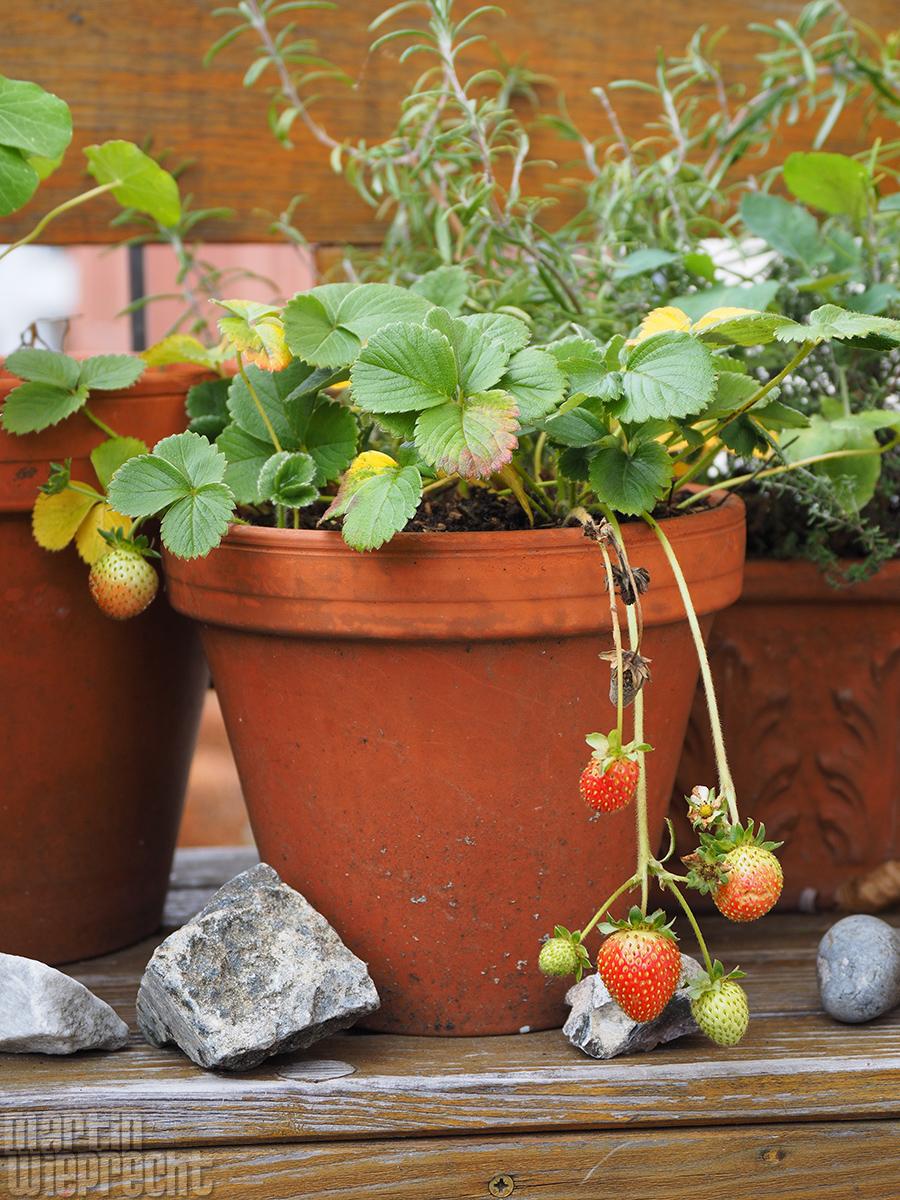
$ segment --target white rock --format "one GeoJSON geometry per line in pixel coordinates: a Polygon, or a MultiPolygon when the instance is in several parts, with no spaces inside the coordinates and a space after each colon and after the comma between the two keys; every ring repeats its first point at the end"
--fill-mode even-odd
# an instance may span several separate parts
{"type": "Polygon", "coordinates": [[[19,1053],[69,1054],[82,1050],[99,1049],[112,1050],[121,1048],[128,1039],[128,1028],[111,1007],[77,981],[50,966],[32,959],[0,953],[0,1052],[19,1053]]]}

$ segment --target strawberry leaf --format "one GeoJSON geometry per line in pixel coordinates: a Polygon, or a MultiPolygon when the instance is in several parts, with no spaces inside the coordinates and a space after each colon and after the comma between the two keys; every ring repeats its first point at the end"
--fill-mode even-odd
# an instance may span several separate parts
{"type": "Polygon", "coordinates": [[[236,501],[241,504],[256,504],[260,502],[258,483],[261,470],[272,454],[273,447],[270,440],[258,438],[242,429],[238,424],[232,423],[218,436],[216,447],[224,454],[228,464],[222,480],[232,491],[236,501]]]}
{"type": "Polygon", "coordinates": [[[616,414],[624,422],[642,422],[652,418],[665,419],[699,413],[708,403],[714,394],[716,377],[710,352],[705,346],[689,333],[674,331],[650,336],[632,349],[627,360],[623,378],[624,403],[616,414]]]}
{"type": "Polygon", "coordinates": [[[302,362],[294,362],[282,371],[272,372],[253,365],[246,366],[246,375],[255,395],[255,400],[243,376],[239,374],[232,379],[228,390],[227,407],[232,419],[247,433],[272,445],[270,433],[257,405],[258,400],[283,448],[296,448],[297,438],[287,398],[311,373],[311,369],[302,362]]]}
{"type": "Polygon", "coordinates": [[[624,515],[635,515],[646,510],[650,512],[669,486],[673,470],[669,454],[662,445],[654,441],[646,441],[628,451],[618,444],[601,447],[591,461],[589,475],[591,484],[600,500],[624,515]]]}
{"type": "Polygon", "coordinates": [[[281,371],[291,362],[291,354],[287,347],[279,308],[252,301],[236,300],[219,300],[218,304],[232,314],[217,321],[219,330],[228,343],[241,353],[245,361],[268,371],[281,371]]]}
{"type": "Polygon", "coordinates": [[[131,387],[142,375],[146,367],[145,361],[141,358],[128,355],[102,355],[88,358],[81,363],[79,383],[91,390],[122,390],[131,387]]]}
{"type": "Polygon", "coordinates": [[[40,431],[57,424],[79,410],[86,403],[89,393],[86,387],[67,388],[46,383],[28,382],[12,390],[7,397],[0,415],[0,423],[7,432],[18,435],[40,431]]]}
{"type": "Polygon", "coordinates": [[[105,489],[115,473],[122,464],[134,456],[148,453],[148,446],[141,439],[128,437],[108,438],[92,450],[90,456],[91,462],[101,486],[105,489]]]}
{"type": "Polygon", "coordinates": [[[544,350],[529,346],[513,355],[498,386],[512,395],[518,406],[520,423],[530,425],[548,416],[564,397],[566,380],[554,357],[544,350]]]}
{"type": "Polygon", "coordinates": [[[415,513],[421,498],[422,486],[421,476],[415,466],[388,467],[370,475],[338,505],[333,505],[329,515],[343,515],[342,534],[345,542],[354,549],[362,551],[376,549],[402,529],[415,513]]]}
{"type": "Polygon", "coordinates": [[[314,366],[338,367],[351,365],[363,344],[383,327],[396,322],[421,320],[433,305],[427,298],[408,289],[389,284],[327,284],[312,289],[293,298],[284,309],[284,329],[288,346],[295,355],[314,366]]]}
{"type": "Polygon", "coordinates": [[[445,404],[455,396],[458,388],[458,371],[454,351],[448,338],[437,330],[408,324],[393,324],[372,337],[352,367],[351,378],[354,400],[366,411],[387,413],[417,411],[445,404]]]}
{"type": "Polygon", "coordinates": [[[314,459],[307,453],[282,451],[273,455],[263,464],[258,477],[258,492],[261,500],[294,509],[306,507],[318,498],[319,492],[316,485],[317,467],[314,459]]]}
{"type": "Polygon", "coordinates": [[[508,353],[512,354],[526,346],[530,338],[529,328],[523,321],[504,313],[477,313],[460,318],[466,325],[476,330],[478,334],[492,339],[500,343],[508,353]]]}
{"type": "Polygon", "coordinates": [[[15,351],[6,357],[4,365],[6,370],[24,380],[37,383],[43,383],[69,390],[75,389],[78,385],[81,368],[78,361],[60,352],[27,347],[15,351]]]}
{"type": "Polygon", "coordinates": [[[446,473],[456,473],[465,478],[487,478],[510,460],[517,444],[518,408],[514,400],[507,392],[496,390],[470,395],[460,402],[451,402],[422,412],[416,424],[415,444],[425,460],[446,473]]]}

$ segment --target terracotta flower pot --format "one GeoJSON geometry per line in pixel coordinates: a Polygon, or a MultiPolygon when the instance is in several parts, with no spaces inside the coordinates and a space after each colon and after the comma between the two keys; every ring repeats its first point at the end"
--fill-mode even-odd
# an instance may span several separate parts
{"type": "MultiPolygon", "coordinates": [[[[578,793],[577,778],[589,755],[583,736],[615,723],[608,693],[610,668],[596,656],[612,644],[601,557],[579,531],[401,534],[376,554],[354,554],[335,533],[236,527],[207,559],[165,562],[173,606],[199,620],[261,855],[321,910],[370,967],[384,1005],[369,1027],[407,1033],[473,1035],[558,1026],[564,1016],[562,982],[545,982],[536,969],[540,939],[558,921],[576,928],[634,867],[633,811],[623,811],[592,824],[578,793]]],[[[648,758],[653,831],[661,831],[698,669],[675,583],[649,529],[631,524],[626,533],[634,564],[648,567],[653,581],[645,600],[646,642],[655,680],[647,693],[647,730],[656,751],[648,758]]],[[[721,508],[667,522],[702,612],[708,614],[732,602],[740,590],[744,539],[742,503],[729,499],[721,508]]]]}
{"type": "MultiPolygon", "coordinates": [[[[875,578],[851,588],[833,589],[811,562],[753,561],[747,563],[744,592],[739,602],[717,620],[709,645],[731,767],[743,812],[765,822],[770,837],[786,842],[779,854],[786,872],[782,906],[795,907],[805,890],[815,891],[819,903],[828,904],[840,882],[900,853],[900,561],[887,564],[875,578]]],[[[705,705],[699,687],[672,807],[683,833],[679,845],[691,843],[680,797],[695,784],[714,782],[713,760],[707,749],[705,705]]]]}
{"type": "MultiPolygon", "coordinates": [[[[81,414],[41,434],[15,438],[0,432],[0,688],[5,701],[0,744],[0,951],[61,962],[104,953],[148,935],[159,925],[207,673],[196,631],[161,599],[133,621],[116,623],[103,616],[88,595],[87,570],[72,548],[52,554],[38,548],[30,533],[30,510],[39,484],[47,478],[49,462],[72,457],[72,477],[95,482],[88,454],[104,435],[81,414]]],[[[93,397],[91,408],[117,432],[143,438],[149,444],[184,427],[184,392],[201,376],[193,370],[149,371],[132,390],[93,397]]],[[[18,381],[0,373],[0,402],[18,381]]]]}

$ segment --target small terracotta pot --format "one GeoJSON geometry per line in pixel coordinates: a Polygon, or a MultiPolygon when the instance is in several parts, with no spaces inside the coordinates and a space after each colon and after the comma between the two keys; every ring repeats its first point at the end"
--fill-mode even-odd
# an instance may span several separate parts
{"type": "MultiPolygon", "coordinates": [[[[375,554],[356,554],[334,533],[236,527],[206,560],[165,560],[172,604],[199,621],[261,855],[330,919],[354,951],[369,963],[383,1003],[369,1027],[405,1033],[475,1035],[559,1026],[565,983],[543,980],[536,967],[540,940],[558,921],[577,928],[634,868],[633,810],[594,822],[578,793],[577,779],[589,756],[583,735],[614,725],[607,664],[596,657],[612,644],[600,553],[578,530],[400,535],[375,554]]],[[[647,692],[648,773],[653,834],[661,831],[698,668],[676,586],[652,533],[632,524],[626,534],[634,565],[648,567],[653,581],[645,600],[646,650],[655,680],[647,692]]],[[[744,540],[743,504],[731,498],[714,510],[666,522],[702,612],[708,614],[732,602],[740,590],[744,540]]]]}
{"type": "MultiPolygon", "coordinates": [[[[717,620],[709,645],[728,752],[742,814],[763,821],[771,838],[786,842],[779,854],[786,872],[782,907],[830,903],[838,884],[900,853],[900,562],[889,562],[875,578],[857,586],[835,589],[811,562],[753,561],[747,563],[744,592],[739,602],[717,620]]],[[[692,844],[682,797],[694,784],[715,782],[714,762],[709,751],[704,697],[699,686],[672,805],[682,847],[692,844]]]]}
{"type": "MultiPolygon", "coordinates": [[[[62,425],[36,435],[15,438],[0,432],[0,692],[6,699],[0,741],[0,950],[57,963],[100,954],[145,937],[159,925],[207,673],[199,642],[190,623],[176,615],[162,597],[137,619],[119,624],[103,616],[88,595],[87,570],[72,548],[51,554],[36,546],[30,532],[30,508],[52,462],[72,457],[72,477],[96,483],[88,454],[105,436],[80,413],[62,425]]],[[[128,392],[97,394],[90,400],[93,411],[119,433],[140,437],[150,444],[185,427],[184,396],[203,372],[178,368],[149,372],[128,392]]],[[[19,381],[0,372],[0,402],[19,381]]]]}

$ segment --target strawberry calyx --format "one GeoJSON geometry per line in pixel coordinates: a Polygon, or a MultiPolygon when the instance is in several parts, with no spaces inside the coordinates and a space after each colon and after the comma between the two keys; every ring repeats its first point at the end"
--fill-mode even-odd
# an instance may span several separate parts
{"type": "Polygon", "coordinates": [[[702,996],[707,994],[721,991],[722,985],[727,981],[740,979],[745,977],[745,972],[737,968],[727,972],[721,962],[717,958],[709,971],[705,970],[691,980],[688,986],[689,995],[691,999],[698,999],[702,996]]]}
{"type": "Polygon", "coordinates": [[[617,761],[636,761],[639,754],[649,752],[654,748],[647,743],[634,741],[623,744],[621,734],[618,729],[614,728],[608,734],[592,733],[586,736],[585,741],[592,749],[592,759],[600,763],[604,773],[617,761]]]}
{"type": "Polygon", "coordinates": [[[546,940],[548,941],[561,942],[570,947],[574,957],[574,967],[572,973],[579,982],[582,978],[585,970],[591,968],[591,961],[587,949],[582,941],[582,935],[580,930],[571,931],[562,925],[555,925],[552,938],[546,940]]]}
{"type": "Polygon", "coordinates": [[[727,860],[729,854],[741,846],[751,845],[771,853],[778,849],[784,843],[767,840],[765,826],[761,822],[757,831],[751,818],[746,824],[722,826],[718,832],[712,834],[700,832],[700,845],[693,853],[683,857],[682,861],[689,869],[686,877],[687,885],[702,894],[713,891],[728,880],[729,871],[727,860]]]}
{"type": "Polygon", "coordinates": [[[120,550],[131,553],[143,558],[161,558],[160,554],[150,546],[149,539],[143,535],[132,536],[126,534],[122,526],[112,530],[98,529],[99,534],[108,544],[110,550],[120,550]]]}
{"type": "Polygon", "coordinates": [[[633,905],[625,919],[608,919],[598,926],[598,932],[610,934],[625,930],[656,933],[673,941],[679,940],[672,927],[675,919],[667,920],[667,915],[663,910],[659,909],[648,915],[643,913],[639,906],[633,905]]]}

